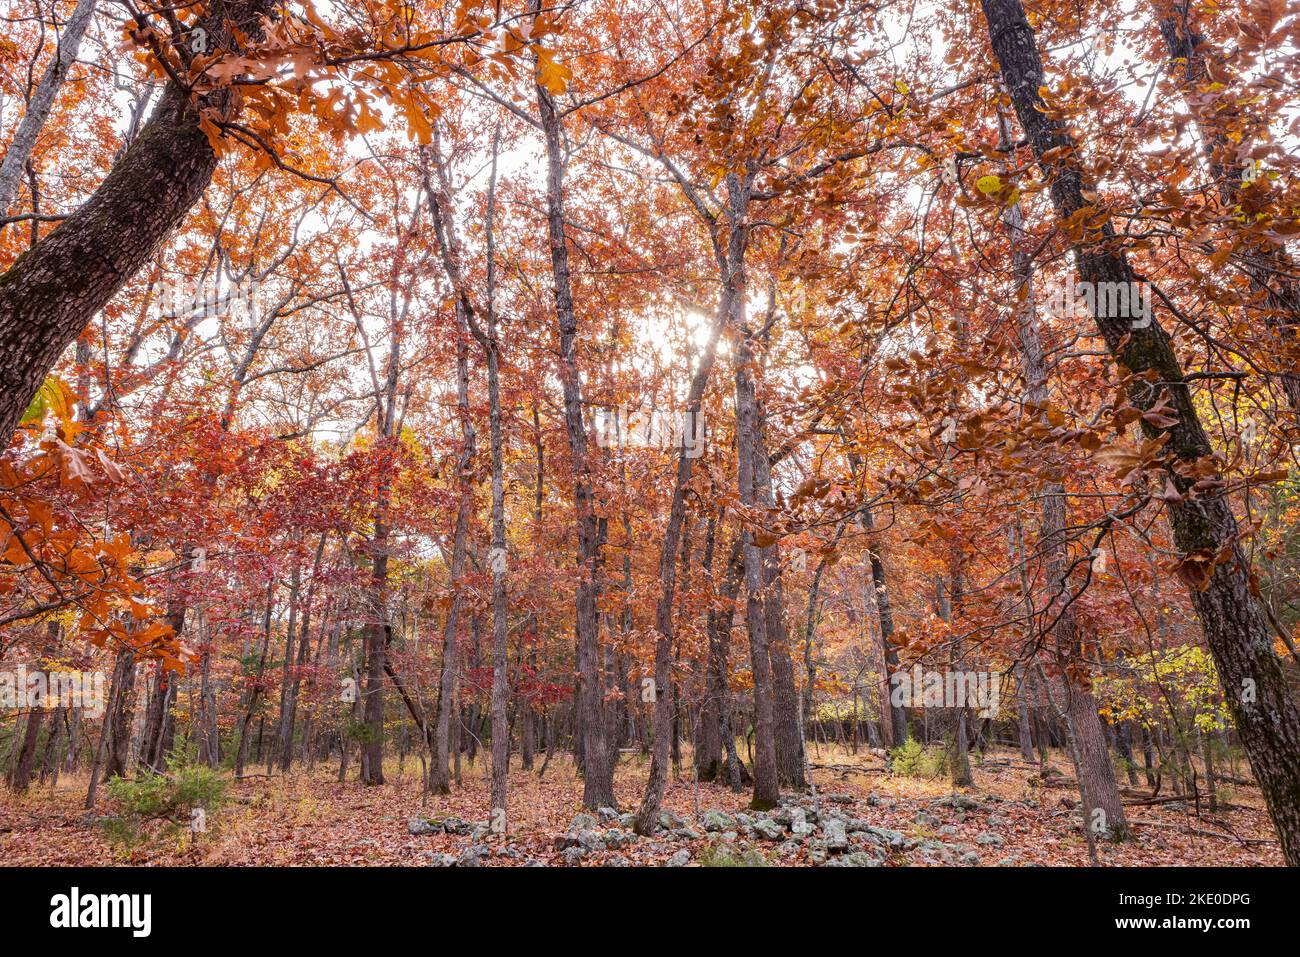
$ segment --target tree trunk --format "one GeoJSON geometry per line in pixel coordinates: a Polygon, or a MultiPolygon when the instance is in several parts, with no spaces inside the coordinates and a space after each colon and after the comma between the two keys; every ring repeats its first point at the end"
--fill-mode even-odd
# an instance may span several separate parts
{"type": "Polygon", "coordinates": [[[23,737],[10,778],[11,788],[18,793],[24,793],[30,784],[35,765],[39,735],[47,719],[47,711],[35,709],[29,712],[23,737]]]}
{"type": "Polygon", "coordinates": [[[723,583],[719,591],[721,607],[710,608],[707,614],[706,628],[708,643],[704,698],[701,705],[694,759],[695,768],[699,781],[721,780],[724,773],[724,739],[727,732],[726,708],[729,673],[728,655],[729,635],[734,617],[734,608],[743,572],[741,540],[738,536],[731,548],[725,567],[723,583]]]}
{"type": "MultiPolygon", "coordinates": [[[[763,596],[762,549],[755,544],[753,530],[743,528],[744,584],[746,594],[746,616],[749,635],[753,683],[754,712],[753,808],[761,810],[774,807],[780,798],[776,762],[773,678],[763,596]]],[[[751,369],[754,359],[749,330],[742,325],[735,363],[738,475],[739,492],[742,505],[753,507],[756,502],[754,471],[757,443],[757,406],[751,369]]]]}
{"type": "MultiPolygon", "coordinates": [[[[608,754],[599,662],[599,624],[597,611],[598,563],[600,540],[588,455],[581,378],[576,349],[577,323],[572,296],[563,197],[564,154],[560,113],[548,89],[536,83],[536,95],[547,154],[547,219],[556,313],[559,329],[560,376],[563,392],[565,421],[573,473],[577,544],[576,567],[575,636],[578,665],[578,703],[582,733],[580,747],[584,781],[583,804],[590,809],[614,805],[613,766],[608,754]]],[[[541,10],[540,0],[530,0],[530,11],[541,10]]]]}
{"type": "MultiPolygon", "coordinates": [[[[873,534],[869,548],[869,558],[873,590],[879,622],[880,639],[891,689],[893,676],[898,673],[900,665],[897,647],[893,641],[895,630],[893,619],[891,600],[887,587],[883,548],[877,537],[873,534]]],[[[890,719],[894,746],[901,746],[910,736],[908,711],[903,705],[894,705],[892,693],[890,699],[890,719]]],[[[861,522],[865,532],[874,533],[873,519],[869,508],[861,512],[861,522]]]]}
{"type": "Polygon", "coordinates": [[[132,721],[134,713],[134,687],[136,667],[134,650],[127,648],[118,653],[112,678],[112,689],[110,693],[110,708],[105,717],[105,733],[108,737],[108,745],[102,779],[106,781],[115,776],[126,776],[129,766],[129,753],[132,721]]]}
{"type": "MultiPolygon", "coordinates": [[[[159,246],[184,217],[208,185],[218,160],[199,124],[200,110],[208,107],[227,119],[236,116],[240,99],[230,90],[221,90],[192,102],[187,92],[169,83],[147,123],[91,197],[0,277],[0,436],[11,436],[29,402],[64,349],[81,333],[89,321],[143,265],[153,260],[159,246]]],[[[273,7],[269,0],[215,0],[201,24],[218,48],[234,48],[228,21],[252,37],[261,37],[261,17],[273,7]]]]}
{"type": "MultiPolygon", "coordinates": [[[[1213,451],[1167,333],[1154,318],[1140,329],[1125,318],[1108,315],[1104,307],[1095,309],[1094,320],[1114,358],[1137,376],[1129,385],[1130,401],[1145,412],[1167,395],[1177,421],[1164,429],[1144,419],[1141,426],[1148,439],[1164,438],[1175,459],[1166,474],[1179,499],[1168,506],[1176,545],[1184,557],[1180,567],[1203,626],[1234,721],[1264,795],[1288,864],[1300,866],[1300,713],[1289,694],[1261,607],[1251,590],[1249,567],[1230,505],[1220,492],[1202,495],[1191,490],[1194,481],[1172,467],[1210,460],[1213,451]],[[1158,394],[1140,377],[1150,370],[1167,387],[1158,394]]],[[[1036,41],[1019,0],[981,0],[994,50],[1021,125],[1046,176],[1058,219],[1068,221],[1087,206],[1082,192],[1088,188],[1073,152],[1073,141],[1060,122],[1045,112],[1038,90],[1045,81],[1036,41]]],[[[1134,271],[1117,247],[1113,228],[1109,222],[1073,250],[1080,280],[1093,283],[1135,283],[1134,271]]]]}

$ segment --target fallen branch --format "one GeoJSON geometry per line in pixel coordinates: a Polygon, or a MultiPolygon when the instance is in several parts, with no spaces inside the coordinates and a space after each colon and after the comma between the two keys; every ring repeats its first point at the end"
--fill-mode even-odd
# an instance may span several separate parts
{"type": "Polygon", "coordinates": [[[888,769],[884,768],[868,767],[863,767],[851,765],[829,764],[810,764],[809,767],[814,770],[827,770],[846,775],[850,773],[860,773],[864,774],[879,773],[883,774],[888,773],[888,769]]]}
{"type": "Polygon", "coordinates": [[[1129,824],[1176,830],[1189,834],[1209,837],[1238,842],[1244,845],[1254,845],[1277,844],[1277,839],[1253,838],[1247,838],[1196,828],[1184,828],[1179,825],[1142,819],[1130,819],[1129,824]]]}

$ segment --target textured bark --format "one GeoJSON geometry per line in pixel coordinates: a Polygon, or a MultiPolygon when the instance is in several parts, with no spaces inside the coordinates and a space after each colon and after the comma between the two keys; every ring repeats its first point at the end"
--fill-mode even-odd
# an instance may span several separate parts
{"type": "Polygon", "coordinates": [[[1026,674],[1023,662],[1016,665],[1016,696],[1018,739],[1019,747],[1023,761],[1032,763],[1035,759],[1033,748],[1030,714],[1028,697],[1026,693],[1026,674]]]}
{"type": "Polygon", "coordinates": [[[67,715],[67,709],[58,705],[51,715],[46,745],[42,759],[39,776],[39,784],[45,784],[48,777],[52,787],[57,787],[60,765],[59,756],[59,749],[63,733],[66,727],[67,715]]]}
{"type": "Polygon", "coordinates": [[[199,612],[201,631],[200,638],[202,650],[200,670],[199,718],[196,733],[199,740],[198,753],[199,761],[214,769],[219,765],[221,758],[220,736],[217,721],[216,693],[211,674],[212,650],[211,637],[199,612]]]}
{"type": "Polygon", "coordinates": [[[107,753],[102,779],[106,781],[115,776],[124,776],[128,773],[131,730],[133,721],[135,695],[134,690],[136,666],[134,650],[128,649],[119,652],[112,677],[114,691],[110,693],[110,707],[105,716],[105,732],[108,737],[107,753]]]}
{"type": "Polygon", "coordinates": [[[462,336],[457,348],[458,415],[462,431],[462,446],[458,469],[458,507],[452,542],[450,577],[452,600],[443,629],[443,650],[434,731],[434,751],[429,774],[430,789],[435,793],[446,794],[450,792],[451,778],[450,759],[453,754],[459,765],[459,743],[452,747],[453,714],[458,730],[460,718],[456,692],[459,662],[459,627],[463,611],[464,597],[461,581],[464,574],[467,556],[468,525],[473,505],[473,486],[471,469],[476,447],[476,434],[470,418],[468,392],[468,345],[462,336]]]}
{"type": "MultiPolygon", "coordinates": [[[[169,85],[144,127],[89,200],[16,261],[0,279],[0,436],[10,436],[34,394],[65,348],[80,334],[91,318],[146,263],[206,189],[217,160],[199,124],[199,108],[207,106],[223,116],[233,115],[234,97],[224,90],[194,103],[179,87],[169,85]]],[[[270,0],[215,0],[203,26],[218,44],[229,47],[228,19],[253,36],[260,34],[259,16],[271,8],[270,0]]]]}
{"type": "MultiPolygon", "coordinates": [[[[536,83],[536,95],[547,154],[547,214],[554,297],[559,333],[560,378],[563,392],[565,422],[574,481],[574,497],[577,544],[576,566],[575,637],[578,666],[578,703],[582,739],[578,741],[584,778],[584,805],[592,809],[614,805],[613,766],[608,753],[599,661],[599,623],[597,611],[598,566],[601,537],[594,502],[583,408],[581,376],[576,353],[577,324],[572,295],[563,198],[564,155],[561,117],[550,92],[536,83]]],[[[532,0],[531,8],[540,9],[539,0],[532,0]]]]}
{"type": "Polygon", "coordinates": [[[296,661],[290,669],[289,654],[289,644],[286,645],[286,679],[283,684],[280,721],[278,731],[279,766],[282,772],[287,772],[292,765],[294,736],[299,692],[302,677],[307,661],[310,644],[311,616],[321,564],[328,533],[321,533],[313,563],[312,578],[303,607],[302,618],[297,645],[296,661]]]}
{"type": "Polygon", "coordinates": [[[144,730],[137,760],[139,767],[161,773],[165,770],[165,731],[176,694],[177,676],[164,670],[160,665],[155,665],[150,683],[148,702],[146,706],[144,730]]]}
{"type": "MultiPolygon", "coordinates": [[[[1175,469],[1208,457],[1213,453],[1168,334],[1154,318],[1146,328],[1133,329],[1126,319],[1097,314],[1094,320],[1114,358],[1137,375],[1151,371],[1167,387],[1158,393],[1140,381],[1130,385],[1130,400],[1144,411],[1167,393],[1178,422],[1163,430],[1144,420],[1141,427],[1149,439],[1165,434],[1174,459],[1167,478],[1182,498],[1168,506],[1177,549],[1191,560],[1207,557],[1208,568],[1192,566],[1204,574],[1191,593],[1237,729],[1264,795],[1288,864],[1300,865],[1300,714],[1289,694],[1261,607],[1250,587],[1249,567],[1240,543],[1238,525],[1228,502],[1221,494],[1200,495],[1190,492],[1193,482],[1175,469]]],[[[981,0],[992,45],[1022,128],[1048,179],[1057,218],[1066,221],[1087,205],[1081,193],[1088,187],[1072,153],[1074,144],[1062,125],[1043,111],[1039,90],[1045,80],[1034,36],[1019,0],[981,0]]],[[[1119,247],[1109,222],[1073,250],[1080,280],[1096,283],[1136,281],[1133,271],[1119,247]]]]}
{"type": "Polygon", "coordinates": [[[494,305],[494,268],[493,221],[497,152],[499,145],[499,132],[493,144],[492,178],[489,193],[487,216],[488,301],[486,311],[486,330],[475,322],[472,308],[467,307],[467,315],[476,338],[485,351],[487,363],[489,405],[492,547],[502,559],[492,563],[493,677],[491,696],[492,726],[492,770],[491,807],[494,815],[500,813],[504,825],[507,803],[510,734],[507,721],[508,686],[508,609],[504,493],[503,432],[499,377],[499,346],[494,305]]]}
{"type": "MultiPolygon", "coordinates": [[[[773,677],[763,597],[763,566],[762,549],[755,544],[753,531],[746,527],[743,532],[744,587],[746,594],[746,618],[750,644],[754,704],[753,807],[761,810],[774,806],[780,797],[776,761],[773,677]]],[[[739,494],[743,506],[752,507],[756,504],[754,469],[756,460],[758,412],[751,369],[754,358],[750,331],[742,326],[735,360],[736,422],[739,494]]]]}
{"type": "MultiPolygon", "coordinates": [[[[795,682],[784,603],[781,557],[779,546],[774,544],[763,550],[764,612],[772,666],[774,700],[773,709],[778,784],[800,790],[806,789],[805,760],[800,698],[795,682]]],[[[754,478],[757,498],[768,508],[776,508],[765,431],[766,417],[760,407],[755,455],[754,478]]]]}
{"type": "Polygon", "coordinates": [[[364,638],[365,662],[364,719],[367,730],[363,748],[362,781],[368,785],[384,784],[383,762],[386,660],[389,635],[388,606],[388,579],[390,526],[389,512],[391,505],[393,465],[386,457],[395,454],[397,422],[396,416],[397,390],[400,366],[400,328],[410,301],[408,297],[400,313],[393,303],[390,328],[390,345],[382,396],[378,411],[381,453],[385,458],[380,467],[374,514],[374,529],[370,546],[372,563],[368,594],[369,609],[364,638]]]}
{"type": "MultiPolygon", "coordinates": [[[[891,602],[887,586],[883,547],[877,539],[870,547],[870,565],[873,590],[879,622],[880,638],[890,689],[892,689],[892,678],[899,670],[900,665],[897,647],[893,640],[895,629],[893,621],[891,602]]],[[[894,705],[892,693],[890,699],[890,721],[894,747],[902,745],[909,737],[909,720],[907,710],[903,705],[894,705]]],[[[869,532],[874,530],[872,515],[868,509],[861,512],[863,529],[869,532]]]]}
{"type": "Polygon", "coordinates": [[[706,628],[708,643],[704,695],[701,705],[694,760],[699,781],[719,780],[724,772],[724,711],[728,690],[729,665],[727,660],[730,630],[734,616],[734,605],[743,572],[741,542],[738,537],[731,548],[725,567],[722,586],[718,590],[722,608],[710,608],[707,615],[706,628]]]}
{"type": "Polygon", "coordinates": [[[19,793],[26,791],[30,784],[35,764],[39,734],[47,719],[47,712],[43,710],[32,710],[28,715],[24,734],[10,778],[10,783],[13,790],[19,793]]]}
{"type": "MultiPolygon", "coordinates": [[[[946,753],[951,786],[955,789],[959,787],[973,787],[973,781],[969,762],[967,730],[967,707],[950,705],[943,709],[941,717],[944,730],[946,753]]],[[[953,562],[954,568],[949,578],[940,578],[935,582],[937,611],[940,618],[945,622],[951,624],[961,599],[960,564],[958,560],[953,562]]],[[[949,668],[956,671],[964,667],[960,642],[955,640],[949,650],[949,668]]]]}

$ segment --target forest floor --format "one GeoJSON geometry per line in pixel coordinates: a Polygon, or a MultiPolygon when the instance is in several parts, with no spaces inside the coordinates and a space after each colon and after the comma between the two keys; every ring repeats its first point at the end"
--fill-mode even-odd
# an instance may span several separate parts
{"type": "MultiPolygon", "coordinates": [[[[110,845],[102,828],[83,809],[86,779],[62,777],[56,789],[36,786],[22,798],[0,791],[0,860],[9,865],[450,865],[454,858],[486,866],[517,866],[525,864],[658,865],[676,857],[675,863],[715,860],[718,842],[772,864],[807,865],[829,856],[816,853],[817,840],[749,837],[741,824],[730,834],[706,833],[699,816],[712,809],[730,817],[747,811],[748,796],[715,784],[694,785],[688,775],[670,783],[663,806],[683,819],[655,837],[633,840],[624,830],[622,846],[575,851],[573,835],[586,828],[619,828],[618,822],[573,821],[581,811],[581,782],[567,756],[556,754],[543,778],[512,766],[510,785],[511,833],[508,840],[466,833],[411,834],[412,817],[486,822],[488,793],[484,762],[465,768],[464,785],[446,798],[422,794],[419,759],[389,762],[386,785],[367,789],[354,779],[339,784],[336,764],[282,777],[252,777],[233,783],[228,804],[209,817],[209,831],[196,840],[159,837],[131,853],[110,845]]],[[[1087,846],[1072,809],[1078,793],[1064,776],[1044,781],[1015,751],[991,750],[974,769],[976,787],[953,803],[947,782],[887,775],[877,753],[821,748],[810,756],[819,798],[800,797],[803,807],[852,817],[849,851],[868,848],[883,866],[965,864],[1016,866],[1089,864],[1087,846]]],[[[1128,807],[1137,837],[1123,844],[1099,846],[1100,863],[1107,866],[1282,865],[1282,859],[1257,788],[1234,786],[1220,790],[1221,809],[1198,813],[1190,802],[1128,807]]],[[[646,778],[647,759],[625,754],[617,772],[616,790],[621,810],[635,810],[646,778]]],[[[1064,755],[1054,754],[1053,765],[1068,775],[1064,755]]]]}

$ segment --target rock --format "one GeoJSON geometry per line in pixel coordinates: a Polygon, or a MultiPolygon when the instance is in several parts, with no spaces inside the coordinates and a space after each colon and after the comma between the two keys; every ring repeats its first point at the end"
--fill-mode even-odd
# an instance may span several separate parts
{"type": "Polygon", "coordinates": [[[952,825],[944,825],[939,828],[938,833],[941,836],[952,836],[957,834],[958,829],[952,825]]]}
{"type": "Polygon", "coordinates": [[[666,862],[664,866],[671,867],[683,867],[690,863],[691,859],[690,850],[682,849],[673,854],[666,862]]]}
{"type": "Polygon", "coordinates": [[[633,843],[635,839],[635,833],[618,828],[607,830],[603,836],[604,846],[611,850],[621,849],[633,843]]]}
{"type": "Polygon", "coordinates": [[[603,866],[614,867],[631,867],[632,863],[625,857],[621,855],[616,855],[603,862],[603,866]]]}
{"type": "Polygon", "coordinates": [[[825,867],[880,867],[880,860],[867,852],[857,851],[829,860],[825,863],[825,867]]]}
{"type": "Polygon", "coordinates": [[[896,805],[896,800],[887,796],[883,797],[873,793],[867,797],[866,802],[869,806],[878,807],[892,807],[896,805]]]}
{"type": "Polygon", "coordinates": [[[845,824],[841,821],[832,819],[825,822],[823,829],[826,846],[829,850],[838,852],[848,848],[848,839],[845,824]]]}
{"type": "Polygon", "coordinates": [[[740,827],[752,827],[755,822],[755,818],[749,814],[743,813],[737,813],[734,818],[735,824],[740,827]]]}
{"type": "Polygon", "coordinates": [[[849,817],[844,822],[847,831],[851,833],[868,831],[871,827],[870,821],[860,818],[849,817]]]}
{"type": "Polygon", "coordinates": [[[417,836],[422,836],[443,833],[443,827],[441,823],[425,819],[419,816],[413,816],[408,819],[408,833],[417,836]]]}
{"type": "Polygon", "coordinates": [[[582,859],[587,853],[582,847],[574,846],[566,849],[562,855],[562,863],[566,866],[578,866],[582,859]]]}
{"type": "Polygon", "coordinates": [[[906,836],[901,832],[895,830],[868,825],[866,832],[874,836],[882,842],[892,848],[899,849],[903,848],[907,841],[906,836]]]}
{"type": "Polygon", "coordinates": [[[803,820],[794,820],[790,826],[791,834],[798,839],[802,839],[810,836],[816,832],[816,826],[810,822],[803,820]]]}
{"type": "Polygon", "coordinates": [[[693,828],[688,826],[678,828],[671,832],[672,837],[679,840],[698,840],[702,837],[701,833],[693,828]]]}
{"type": "Polygon", "coordinates": [[[753,831],[760,837],[767,840],[780,840],[784,835],[785,829],[781,824],[774,820],[765,818],[757,821],[753,827],[753,831]]]}
{"type": "Polygon", "coordinates": [[[1009,823],[1009,819],[1003,815],[999,814],[991,814],[988,819],[988,823],[990,827],[1000,827],[1005,826],[1009,823]]]}
{"type": "Polygon", "coordinates": [[[1001,846],[1005,843],[1001,836],[985,831],[976,836],[975,840],[976,844],[987,846],[1001,846]]]}
{"type": "Polygon", "coordinates": [[[730,831],[726,831],[722,833],[722,839],[727,842],[732,843],[736,842],[738,838],[738,832],[732,830],[730,831]]]}
{"type": "Polygon", "coordinates": [[[596,818],[589,814],[583,813],[577,813],[568,825],[567,831],[575,834],[583,830],[591,830],[597,828],[599,823],[596,818]]]}
{"type": "Polygon", "coordinates": [[[961,858],[961,864],[969,866],[978,866],[981,862],[978,854],[972,850],[963,854],[961,858]]]}
{"type": "Polygon", "coordinates": [[[837,804],[854,804],[856,800],[852,795],[841,793],[832,793],[824,796],[824,800],[830,803],[837,804]]]}
{"type": "Polygon", "coordinates": [[[631,813],[626,813],[619,815],[618,822],[620,827],[626,829],[632,829],[635,822],[635,814],[631,813]]]}
{"type": "Polygon", "coordinates": [[[619,820],[620,815],[615,808],[605,806],[597,809],[597,816],[601,824],[607,824],[619,820]]]}
{"type": "Polygon", "coordinates": [[[461,867],[479,867],[481,860],[489,856],[490,850],[486,845],[473,845],[462,852],[456,861],[456,866],[461,867]]]}
{"type": "Polygon", "coordinates": [[[959,793],[955,793],[931,801],[931,805],[935,807],[947,807],[957,810],[974,810],[982,806],[980,801],[967,795],[959,793]]]}
{"type": "Polygon", "coordinates": [[[669,810],[663,810],[658,814],[658,825],[668,831],[682,827],[686,824],[685,820],[675,813],[669,810]]]}
{"type": "Polygon", "coordinates": [[[997,861],[996,866],[1003,867],[1016,866],[1020,863],[1018,857],[1014,855],[1010,855],[997,861]]]}
{"type": "Polygon", "coordinates": [[[815,865],[820,865],[825,863],[829,856],[827,848],[824,841],[818,840],[813,840],[809,845],[808,858],[815,865]]]}
{"type": "Polygon", "coordinates": [[[606,838],[599,833],[590,829],[584,829],[577,834],[577,845],[588,852],[603,851],[606,847],[606,838]]]}
{"type": "Polygon", "coordinates": [[[476,841],[481,840],[490,833],[490,823],[484,822],[474,826],[470,834],[472,840],[476,841]]]}
{"type": "Polygon", "coordinates": [[[793,856],[799,853],[802,848],[802,844],[796,840],[787,840],[778,845],[777,852],[780,856],[787,857],[793,856]]]}
{"type": "Polygon", "coordinates": [[[918,826],[930,828],[938,826],[941,822],[938,818],[923,811],[919,811],[916,815],[914,820],[918,826]]]}
{"type": "Polygon", "coordinates": [[[471,833],[472,827],[469,823],[455,816],[450,816],[443,819],[441,823],[444,831],[450,835],[467,835],[471,833]]]}
{"type": "Polygon", "coordinates": [[[701,824],[706,832],[725,832],[731,830],[734,825],[734,820],[728,815],[713,808],[705,811],[701,817],[701,824]]]}
{"type": "Polygon", "coordinates": [[[457,858],[453,855],[446,853],[425,852],[424,856],[427,866],[434,867],[453,867],[457,862],[457,858]]]}
{"type": "Polygon", "coordinates": [[[950,845],[944,842],[935,840],[926,840],[921,843],[919,847],[920,854],[928,861],[938,860],[946,864],[952,864],[956,862],[955,849],[950,845]]]}

